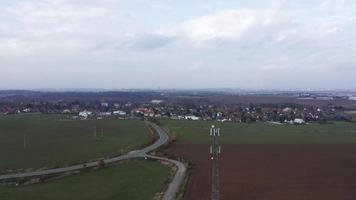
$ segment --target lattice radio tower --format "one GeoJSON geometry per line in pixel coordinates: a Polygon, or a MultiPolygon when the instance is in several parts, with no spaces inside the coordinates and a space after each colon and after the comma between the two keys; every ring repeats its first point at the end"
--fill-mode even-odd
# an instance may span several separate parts
{"type": "Polygon", "coordinates": [[[220,128],[216,128],[213,124],[210,130],[210,135],[212,138],[212,144],[210,147],[210,151],[212,163],[212,188],[211,199],[214,200],[220,200],[220,186],[219,167],[219,159],[221,152],[221,148],[219,145],[218,137],[220,136],[220,128]]]}

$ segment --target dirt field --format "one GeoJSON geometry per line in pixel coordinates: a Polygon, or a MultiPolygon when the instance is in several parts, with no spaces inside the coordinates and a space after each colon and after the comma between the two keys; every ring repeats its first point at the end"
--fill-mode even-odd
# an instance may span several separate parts
{"type": "MultiPolygon", "coordinates": [[[[352,200],[356,199],[356,145],[223,145],[220,170],[221,178],[221,199],[226,200],[327,200],[352,200]]],[[[185,196],[185,200],[204,200],[210,198],[211,184],[211,169],[209,153],[209,145],[185,144],[174,144],[165,152],[172,155],[183,157],[193,163],[193,167],[191,175],[189,179],[185,196]]]]}

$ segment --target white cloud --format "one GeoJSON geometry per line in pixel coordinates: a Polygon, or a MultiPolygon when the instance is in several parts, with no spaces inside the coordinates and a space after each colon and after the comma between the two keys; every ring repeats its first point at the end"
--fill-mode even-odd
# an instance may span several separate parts
{"type": "Polygon", "coordinates": [[[3,24],[0,28],[0,56],[17,56],[31,54],[31,55],[47,53],[56,49],[60,54],[59,50],[87,49],[96,44],[101,37],[102,31],[109,35],[112,30],[108,27],[107,23],[111,21],[113,17],[113,12],[109,7],[73,4],[67,1],[58,0],[50,1],[16,1],[8,5],[0,5],[0,19],[3,24]],[[93,32],[96,28],[98,32],[93,32]]]}
{"type": "Polygon", "coordinates": [[[291,38],[295,37],[298,33],[297,30],[293,29],[286,29],[288,30],[283,30],[277,33],[275,37],[275,41],[278,42],[282,42],[287,41],[291,38]]]}
{"type": "Polygon", "coordinates": [[[312,24],[308,27],[307,26],[307,30],[306,34],[310,37],[311,37],[315,39],[326,37],[337,33],[342,30],[341,26],[342,26],[339,21],[331,20],[318,20],[312,24]]]}
{"type": "Polygon", "coordinates": [[[200,60],[198,61],[193,62],[193,63],[190,69],[192,71],[199,71],[200,73],[203,72],[204,68],[205,70],[206,64],[204,61],[200,60]]]}
{"type": "Polygon", "coordinates": [[[247,10],[226,10],[215,13],[211,15],[206,15],[183,23],[183,30],[186,35],[192,40],[196,42],[201,42],[218,39],[216,40],[223,39],[221,40],[237,39],[242,37],[247,34],[249,30],[259,27],[265,27],[270,25],[273,21],[273,12],[267,11],[251,10],[247,10]]]}
{"type": "Polygon", "coordinates": [[[133,42],[132,47],[137,50],[144,51],[148,51],[158,49],[167,45],[175,39],[174,37],[164,36],[166,35],[156,34],[151,33],[149,34],[142,34],[136,37],[137,38],[132,41],[133,42]]]}
{"type": "MultiPolygon", "coordinates": [[[[38,76],[35,72],[41,71],[49,77],[59,77],[69,71],[73,71],[78,74],[85,72],[94,80],[96,75],[119,74],[123,75],[122,84],[131,82],[129,74],[146,74],[156,72],[155,84],[175,83],[175,75],[188,86],[198,84],[195,77],[214,78],[214,85],[229,87],[226,83],[234,83],[238,78],[243,85],[253,78],[264,81],[264,74],[282,72],[293,77],[295,72],[299,70],[301,79],[309,70],[323,72],[325,68],[342,75],[344,69],[354,69],[356,44],[355,14],[351,11],[356,5],[347,0],[309,1],[294,2],[281,0],[269,0],[265,3],[244,0],[238,3],[231,1],[208,2],[211,6],[205,7],[206,1],[198,0],[191,4],[178,1],[157,0],[153,3],[149,0],[127,0],[123,1],[107,0],[98,1],[92,0],[63,0],[19,1],[5,0],[0,2],[0,68],[4,78],[0,81],[0,85],[13,83],[6,74],[23,70],[34,77],[38,76]],[[173,12],[172,8],[186,12],[173,12]],[[159,80],[165,76],[164,83],[159,80]]],[[[150,86],[150,82],[134,81],[136,85],[150,86]]],[[[326,83],[321,76],[315,80],[321,84],[326,83]]],[[[107,86],[118,81],[107,79],[107,86]]],[[[21,84],[21,75],[18,75],[18,84],[21,84]]],[[[63,84],[61,79],[53,86],[63,84]]],[[[86,82],[97,88],[95,82],[86,82]]],[[[278,85],[278,79],[270,84],[278,85]]],[[[347,75],[355,72],[350,70],[347,75]]],[[[240,87],[236,84],[230,87],[240,87]]]]}

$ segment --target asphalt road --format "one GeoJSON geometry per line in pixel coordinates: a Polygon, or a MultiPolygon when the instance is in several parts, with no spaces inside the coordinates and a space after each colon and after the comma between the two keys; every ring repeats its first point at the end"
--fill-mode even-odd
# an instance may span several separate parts
{"type": "MultiPolygon", "coordinates": [[[[170,200],[174,199],[185,176],[186,168],[184,164],[178,161],[170,159],[163,157],[154,156],[147,154],[150,152],[157,149],[163,145],[168,141],[168,136],[160,127],[153,123],[147,122],[152,126],[159,135],[159,139],[152,144],[142,149],[129,152],[129,153],[124,155],[106,159],[103,160],[105,164],[109,164],[117,162],[128,159],[139,158],[148,158],[165,161],[174,164],[177,168],[176,173],[172,181],[169,185],[163,196],[163,200],[170,200]]],[[[72,166],[50,169],[42,170],[38,171],[10,174],[0,175],[0,181],[4,181],[12,179],[33,177],[46,175],[50,175],[59,174],[72,171],[81,170],[81,169],[94,167],[98,165],[97,161],[93,161],[93,162],[74,165],[72,166]]]]}
{"type": "Polygon", "coordinates": [[[177,167],[177,170],[175,175],[172,181],[169,185],[163,196],[163,200],[170,200],[174,199],[184,179],[186,171],[186,166],[182,163],[178,161],[162,157],[151,156],[147,156],[150,158],[164,161],[169,162],[173,164],[177,167]]]}

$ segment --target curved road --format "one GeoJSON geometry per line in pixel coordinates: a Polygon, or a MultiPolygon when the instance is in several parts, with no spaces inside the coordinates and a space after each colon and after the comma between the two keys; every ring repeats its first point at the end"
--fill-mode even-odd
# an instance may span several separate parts
{"type": "MultiPolygon", "coordinates": [[[[165,161],[174,164],[177,168],[176,173],[172,181],[169,185],[168,188],[164,194],[163,200],[172,200],[176,195],[178,191],[180,186],[183,181],[186,170],[186,168],[184,164],[178,161],[170,159],[163,157],[154,156],[147,154],[150,152],[160,147],[165,144],[168,140],[168,136],[160,127],[153,123],[147,122],[152,126],[159,135],[159,139],[152,144],[142,149],[129,152],[129,153],[124,155],[106,159],[103,160],[105,164],[109,164],[117,162],[128,159],[139,158],[148,158],[165,161]]],[[[0,181],[19,178],[33,177],[37,176],[58,174],[71,171],[80,170],[85,168],[89,168],[97,166],[97,161],[93,161],[93,162],[74,165],[72,166],[50,169],[32,172],[28,172],[11,174],[0,175],[0,181]]]]}

